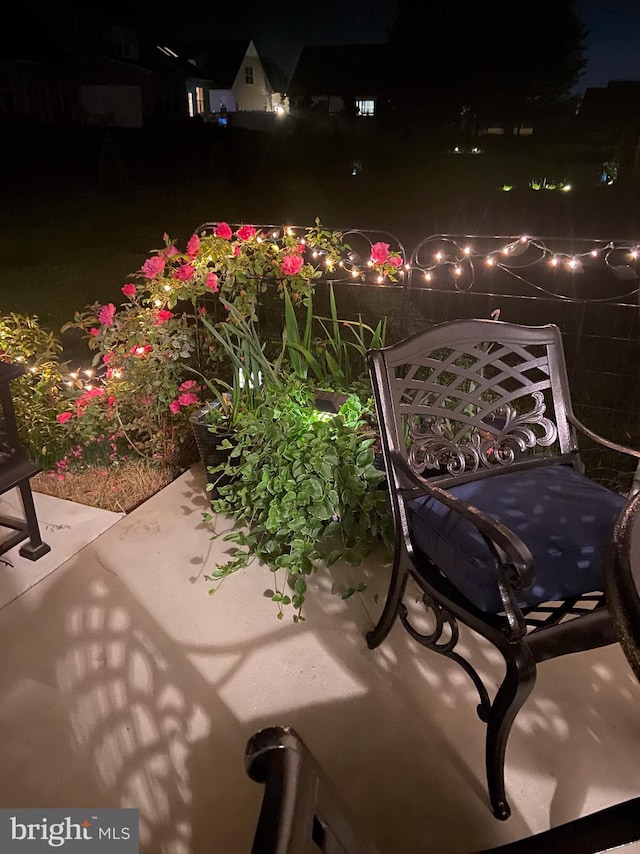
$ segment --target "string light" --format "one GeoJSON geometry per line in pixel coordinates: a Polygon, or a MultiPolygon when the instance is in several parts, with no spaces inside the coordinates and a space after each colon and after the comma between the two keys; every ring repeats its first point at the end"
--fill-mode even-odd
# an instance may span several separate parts
{"type": "Polygon", "coordinates": [[[462,269],[459,267],[455,267],[453,271],[453,274],[457,277],[459,277],[461,274],[462,276],[462,269]]]}
{"type": "Polygon", "coordinates": [[[471,254],[472,250],[470,246],[465,246],[463,251],[465,256],[469,256],[471,254]]]}
{"type": "Polygon", "coordinates": [[[377,278],[377,282],[380,284],[382,284],[384,281],[384,277],[381,275],[380,274],[377,278]]]}
{"type": "Polygon", "coordinates": [[[488,265],[486,266],[493,266],[495,263],[494,257],[488,256],[485,263],[488,265]]]}
{"type": "Polygon", "coordinates": [[[439,252],[436,252],[434,257],[437,262],[441,262],[443,259],[443,254],[441,251],[437,251],[439,252]]]}
{"type": "Polygon", "coordinates": [[[168,285],[164,285],[163,288],[165,292],[170,292],[171,288],[172,287],[168,285]]]}
{"type": "Polygon", "coordinates": [[[559,262],[558,263],[558,258],[555,256],[554,255],[550,261],[551,266],[557,266],[559,262]]]}
{"type": "Polygon", "coordinates": [[[89,378],[93,377],[95,372],[94,371],[94,370],[90,368],[84,370],[83,373],[89,378]]]}

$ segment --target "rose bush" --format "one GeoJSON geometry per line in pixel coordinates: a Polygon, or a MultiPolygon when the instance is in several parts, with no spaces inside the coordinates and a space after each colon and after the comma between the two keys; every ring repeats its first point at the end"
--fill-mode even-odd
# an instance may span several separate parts
{"type": "MultiPolygon", "coordinates": [[[[242,319],[250,329],[257,318],[258,297],[271,285],[294,306],[308,303],[317,279],[344,266],[346,274],[363,278],[367,272],[366,258],[355,265],[342,233],[323,229],[317,219],[314,228],[303,229],[243,226],[233,228],[226,222],[209,223],[190,236],[183,251],[168,235],[121,288],[124,302],[89,305],[64,327],[81,329],[93,354],[92,367],[70,373],[59,361],[60,345],[53,338],[23,352],[18,345],[6,345],[15,331],[0,337],[5,359],[22,358],[30,375],[20,381],[17,407],[29,452],[47,465],[56,459],[63,470],[85,458],[77,448],[91,449],[90,456],[114,459],[129,454],[160,462],[180,463],[189,452],[189,414],[203,403],[208,389],[192,378],[196,366],[215,379],[225,353],[210,336],[208,346],[196,353],[198,321],[206,311],[201,299],[216,295],[229,310],[223,323],[239,331],[242,319]],[[46,358],[36,352],[47,344],[46,358]]],[[[373,274],[395,280],[403,260],[384,243],[372,243],[368,266],[373,274]]],[[[38,338],[35,326],[29,333],[38,338]]]]}

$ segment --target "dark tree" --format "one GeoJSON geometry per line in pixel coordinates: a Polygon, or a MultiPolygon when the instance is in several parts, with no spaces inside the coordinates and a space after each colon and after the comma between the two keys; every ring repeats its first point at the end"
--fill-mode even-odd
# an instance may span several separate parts
{"type": "Polygon", "coordinates": [[[474,0],[426,2],[422,0],[401,0],[397,22],[390,34],[393,59],[392,77],[394,99],[399,107],[414,114],[454,117],[467,116],[487,121],[510,120],[563,100],[578,80],[584,67],[584,42],[586,31],[576,13],[573,0],[542,0],[522,8],[503,1],[484,3],[474,0]]]}

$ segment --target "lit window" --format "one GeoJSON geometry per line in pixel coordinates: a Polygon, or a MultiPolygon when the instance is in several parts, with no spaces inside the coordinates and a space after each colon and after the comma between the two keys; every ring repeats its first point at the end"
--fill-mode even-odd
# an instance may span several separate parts
{"type": "Polygon", "coordinates": [[[375,101],[372,99],[356,99],[355,104],[358,116],[373,116],[375,113],[375,101]]]}
{"type": "Polygon", "coordinates": [[[198,114],[204,114],[205,110],[204,91],[204,87],[196,87],[196,109],[198,114]]]}
{"type": "Polygon", "coordinates": [[[253,66],[245,66],[245,83],[249,85],[253,85],[254,81],[253,74],[253,66]]]}
{"type": "Polygon", "coordinates": [[[194,117],[195,112],[194,107],[194,101],[193,94],[192,92],[188,92],[188,105],[189,115],[190,117],[194,117]]]}

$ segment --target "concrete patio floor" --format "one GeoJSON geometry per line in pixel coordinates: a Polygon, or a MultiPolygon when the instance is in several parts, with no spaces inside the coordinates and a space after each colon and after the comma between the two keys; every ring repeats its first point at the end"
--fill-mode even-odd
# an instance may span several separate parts
{"type": "MultiPolygon", "coordinates": [[[[507,790],[514,814],[507,823],[496,822],[489,810],[484,773],[484,726],[475,715],[476,697],[467,676],[452,663],[417,646],[399,625],[381,649],[369,652],[363,638],[382,602],[389,569],[374,559],[363,570],[338,569],[315,576],[306,609],[307,622],[277,621],[275,605],[262,594],[272,583],[271,573],[256,565],[226,580],[211,598],[203,576],[222,561],[227,544],[210,538],[210,528],[200,517],[207,505],[202,471],[195,467],[128,516],[118,520],[59,567],[8,602],[0,612],[1,669],[0,674],[0,806],[69,807],[127,806],[140,808],[141,852],[243,854],[249,852],[263,789],[244,774],[243,754],[247,738],[263,726],[286,723],[297,730],[383,854],[468,852],[517,839],[640,794],[640,688],[618,646],[541,664],[536,688],[516,722],[507,754],[507,790]],[[332,578],[368,580],[368,591],[344,601],[331,590],[332,578]]],[[[463,634],[462,645],[491,686],[501,677],[500,661],[485,647],[463,634]]]]}

